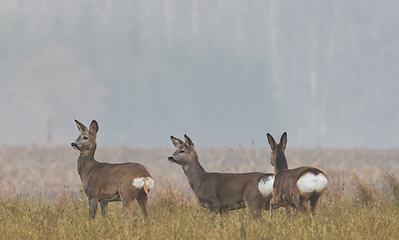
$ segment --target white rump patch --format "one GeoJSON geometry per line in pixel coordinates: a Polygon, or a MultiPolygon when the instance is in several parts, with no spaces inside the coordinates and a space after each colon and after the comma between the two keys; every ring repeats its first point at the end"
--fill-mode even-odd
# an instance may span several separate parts
{"type": "Polygon", "coordinates": [[[309,172],[300,177],[297,182],[298,189],[303,193],[321,192],[326,188],[327,184],[327,179],[324,174],[320,173],[317,176],[313,173],[309,172]]]}
{"type": "Polygon", "coordinates": [[[147,189],[149,190],[153,188],[154,186],[154,182],[152,178],[148,177],[143,177],[139,178],[135,178],[133,181],[132,185],[137,188],[143,188],[144,185],[144,181],[147,185],[147,189]]]}
{"type": "Polygon", "coordinates": [[[273,189],[274,180],[274,176],[265,176],[261,178],[258,183],[258,188],[261,193],[264,197],[268,196],[272,193],[273,189]]]}

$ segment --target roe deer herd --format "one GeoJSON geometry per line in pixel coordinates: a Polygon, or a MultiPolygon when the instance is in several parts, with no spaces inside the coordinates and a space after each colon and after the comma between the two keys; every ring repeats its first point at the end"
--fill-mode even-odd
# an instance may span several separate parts
{"type": "MultiPolygon", "coordinates": [[[[225,173],[207,172],[200,164],[192,140],[185,134],[184,141],[171,136],[172,142],[177,149],[168,159],[171,163],[175,163],[181,166],[189,184],[201,206],[208,208],[211,213],[227,213],[228,211],[247,207],[255,219],[260,219],[263,210],[270,210],[270,217],[273,209],[281,207],[285,207],[288,215],[292,206],[295,210],[294,216],[299,212],[306,213],[306,202],[310,201],[312,215],[314,216],[318,200],[327,186],[327,177],[321,170],[311,167],[300,167],[293,169],[288,168],[285,152],[287,141],[287,134],[284,132],[278,144],[268,132],[267,137],[271,150],[271,163],[274,167],[274,174],[257,172],[245,173],[225,173]]],[[[77,126],[80,133],[77,139],[71,143],[72,147],[80,152],[77,162],[77,169],[82,182],[83,190],[88,197],[89,205],[89,218],[94,219],[99,202],[100,203],[102,215],[107,216],[108,202],[121,201],[123,206],[126,210],[131,221],[135,221],[135,215],[133,209],[134,199],[137,201],[145,218],[149,219],[147,205],[149,192],[154,186],[154,181],[148,170],[142,165],[138,163],[127,163],[113,164],[102,162],[97,162],[94,158],[96,147],[96,138],[99,127],[94,119],[88,128],[83,124],[75,120],[77,126]]]]}

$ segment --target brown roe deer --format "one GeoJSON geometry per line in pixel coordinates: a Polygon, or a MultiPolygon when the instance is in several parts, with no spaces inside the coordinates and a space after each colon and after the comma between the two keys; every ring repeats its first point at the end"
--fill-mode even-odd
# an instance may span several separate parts
{"type": "Polygon", "coordinates": [[[270,204],[271,205],[270,212],[276,208],[285,207],[287,213],[290,213],[290,206],[294,207],[296,211],[295,210],[294,217],[300,211],[305,214],[306,212],[306,202],[310,200],[311,211],[312,215],[315,215],[316,206],[319,199],[327,185],[327,177],[322,171],[316,168],[304,166],[293,169],[288,169],[287,161],[285,156],[285,152],[287,141],[287,134],[285,131],[280,139],[280,143],[277,144],[272,136],[268,133],[267,135],[268,141],[272,151],[271,156],[271,163],[274,167],[275,179],[273,187],[273,197],[270,204]]]}
{"type": "Polygon", "coordinates": [[[261,209],[269,210],[269,206],[274,178],[273,174],[256,172],[248,173],[224,173],[206,172],[199,163],[197,154],[194,148],[194,144],[188,136],[184,135],[185,142],[172,136],[171,139],[177,150],[167,159],[171,162],[181,165],[186,176],[188,182],[194,193],[198,199],[200,205],[209,209],[211,213],[219,213],[226,212],[230,210],[239,209],[248,207],[253,217],[257,219],[261,217],[261,209]]]}
{"type": "Polygon", "coordinates": [[[92,121],[89,129],[79,121],[75,120],[80,133],[76,141],[71,143],[72,148],[79,150],[80,154],[77,163],[77,169],[81,179],[84,191],[88,198],[89,204],[89,214],[91,219],[94,219],[99,202],[100,203],[102,215],[106,217],[108,206],[108,202],[121,201],[126,210],[131,221],[135,220],[135,215],[133,209],[134,200],[138,200],[137,201],[145,218],[148,218],[147,204],[148,200],[148,192],[154,187],[154,182],[151,175],[145,167],[138,163],[129,163],[113,164],[102,162],[97,162],[94,158],[97,144],[96,137],[98,130],[98,123],[94,120],[92,121]]]}

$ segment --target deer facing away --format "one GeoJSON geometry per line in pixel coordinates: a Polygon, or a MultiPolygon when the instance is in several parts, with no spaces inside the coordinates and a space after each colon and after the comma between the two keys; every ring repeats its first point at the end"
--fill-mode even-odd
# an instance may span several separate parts
{"type": "Polygon", "coordinates": [[[306,202],[310,200],[311,211],[312,215],[315,215],[316,207],[318,200],[327,186],[327,177],[322,171],[316,168],[304,166],[293,169],[288,169],[287,161],[285,156],[285,152],[287,141],[287,134],[285,131],[280,139],[280,143],[277,143],[269,133],[267,135],[268,141],[272,151],[271,156],[271,163],[274,167],[275,179],[273,187],[273,197],[270,204],[271,205],[270,212],[275,208],[284,207],[289,214],[291,206],[295,208],[294,216],[300,211],[305,214],[306,212],[306,202]]]}
{"type": "Polygon", "coordinates": [[[91,219],[94,219],[98,205],[98,201],[100,203],[102,215],[106,217],[108,206],[108,202],[121,201],[127,212],[130,219],[135,221],[135,215],[133,209],[134,200],[138,200],[137,201],[145,218],[148,218],[147,204],[148,200],[148,191],[153,188],[154,182],[151,175],[145,167],[138,163],[129,163],[113,164],[102,162],[97,162],[94,158],[96,147],[96,137],[98,130],[98,123],[94,120],[92,121],[89,129],[79,121],[75,120],[80,133],[76,141],[72,142],[71,146],[75,149],[79,150],[80,154],[77,161],[77,169],[81,179],[84,191],[88,198],[89,202],[89,212],[91,219]]]}
{"type": "Polygon", "coordinates": [[[181,165],[191,188],[198,199],[200,205],[209,209],[211,213],[219,213],[226,212],[230,210],[239,209],[248,207],[253,217],[257,218],[261,217],[261,209],[269,210],[269,206],[274,178],[274,174],[256,172],[248,173],[224,173],[206,172],[199,163],[197,154],[194,148],[194,144],[188,136],[184,135],[185,142],[172,136],[171,139],[177,150],[167,159],[171,162],[181,165]]]}

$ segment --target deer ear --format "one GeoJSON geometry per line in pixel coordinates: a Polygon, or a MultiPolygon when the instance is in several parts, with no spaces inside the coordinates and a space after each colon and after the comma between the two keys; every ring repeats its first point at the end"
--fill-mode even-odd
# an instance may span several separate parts
{"type": "Polygon", "coordinates": [[[80,132],[81,133],[88,130],[86,126],[77,120],[75,118],[75,122],[78,128],[78,129],[80,132]]]}
{"type": "Polygon", "coordinates": [[[184,136],[186,145],[189,147],[194,147],[194,145],[191,139],[185,134],[184,136]]]}
{"type": "Polygon", "coordinates": [[[281,147],[285,150],[287,143],[287,134],[285,131],[281,137],[280,142],[281,147]]]}
{"type": "Polygon", "coordinates": [[[276,144],[276,143],[273,137],[268,133],[267,132],[267,136],[268,142],[272,150],[275,146],[276,144]]]}
{"type": "Polygon", "coordinates": [[[184,144],[185,143],[181,140],[172,136],[170,137],[172,141],[172,142],[176,148],[177,148],[184,144]]]}
{"type": "Polygon", "coordinates": [[[95,134],[97,133],[99,129],[98,124],[96,121],[97,120],[93,120],[90,125],[90,132],[94,134],[95,134]]]}

